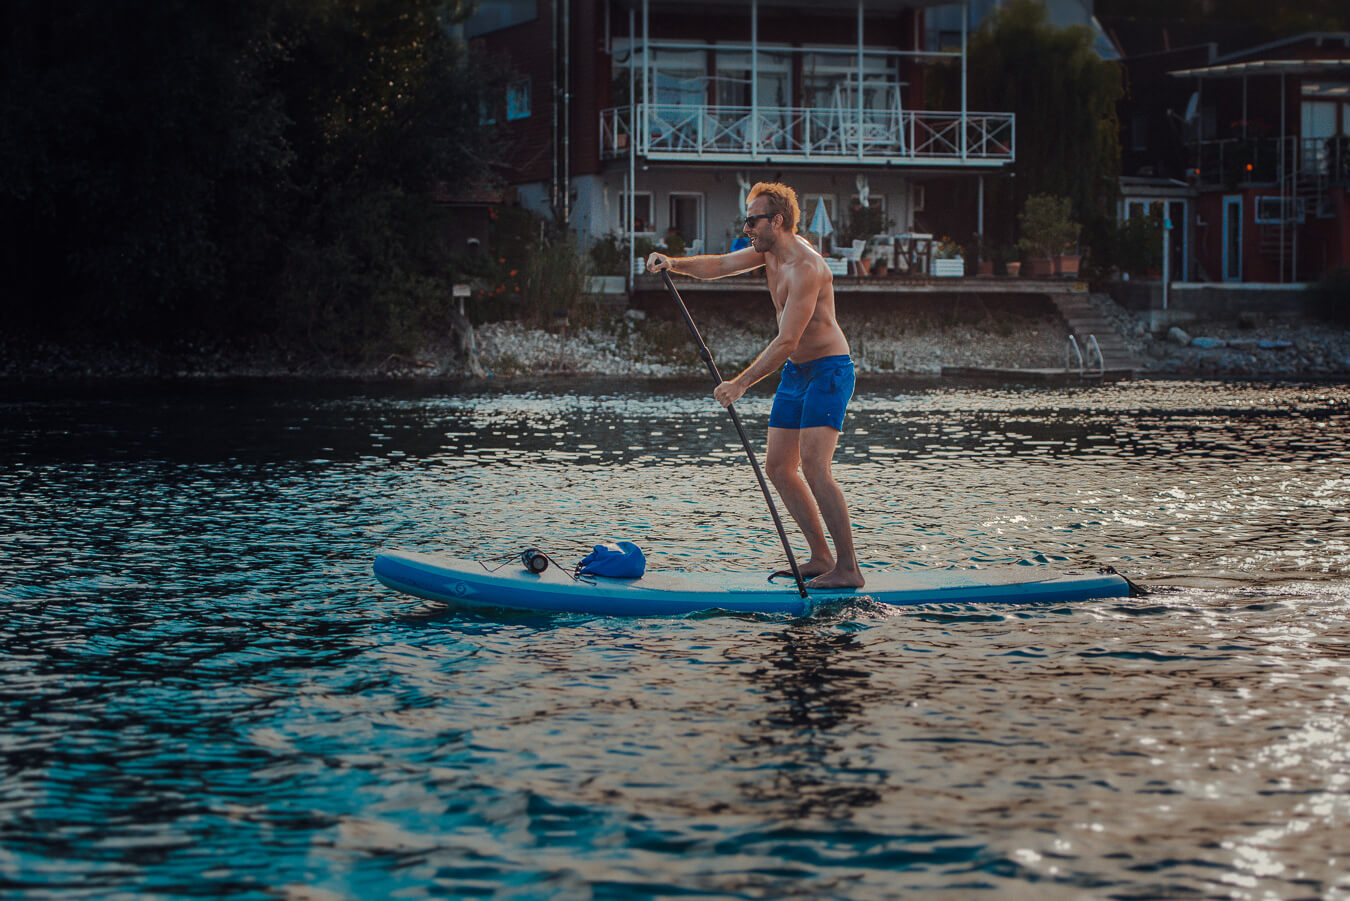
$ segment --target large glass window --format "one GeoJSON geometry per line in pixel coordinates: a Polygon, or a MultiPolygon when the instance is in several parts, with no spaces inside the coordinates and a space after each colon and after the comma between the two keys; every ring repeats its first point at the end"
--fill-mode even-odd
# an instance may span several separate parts
{"type": "MultiPolygon", "coordinates": [[[[751,107],[750,83],[751,77],[750,52],[718,52],[716,59],[717,104],[721,106],[751,107]]],[[[792,106],[791,75],[791,62],[788,54],[761,51],[758,58],[756,100],[761,108],[792,106]]]]}
{"type": "Polygon", "coordinates": [[[657,49],[652,54],[653,101],[660,105],[701,106],[707,105],[707,55],[705,50],[679,50],[657,49]]]}

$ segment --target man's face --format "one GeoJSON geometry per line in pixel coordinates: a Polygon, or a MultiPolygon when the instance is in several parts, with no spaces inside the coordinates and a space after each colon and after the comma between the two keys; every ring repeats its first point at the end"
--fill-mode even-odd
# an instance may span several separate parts
{"type": "Polygon", "coordinates": [[[773,227],[774,216],[768,213],[768,202],[764,195],[756,198],[747,205],[747,221],[744,227],[744,233],[750,239],[753,249],[759,252],[766,252],[774,247],[775,239],[773,227]]]}

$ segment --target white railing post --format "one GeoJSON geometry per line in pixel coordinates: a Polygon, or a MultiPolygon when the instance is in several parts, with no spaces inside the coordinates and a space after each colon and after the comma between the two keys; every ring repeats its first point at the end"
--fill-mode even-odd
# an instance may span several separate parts
{"type": "Polygon", "coordinates": [[[752,159],[758,159],[759,151],[759,133],[758,88],[758,0],[751,0],[751,80],[750,89],[751,111],[750,134],[752,159]]]}

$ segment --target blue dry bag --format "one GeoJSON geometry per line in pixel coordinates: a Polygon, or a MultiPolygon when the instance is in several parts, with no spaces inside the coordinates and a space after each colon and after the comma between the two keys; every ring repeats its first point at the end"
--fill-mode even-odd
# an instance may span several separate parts
{"type": "Polygon", "coordinates": [[[645,556],[639,547],[631,541],[620,540],[613,542],[595,545],[594,550],[577,565],[577,574],[615,578],[639,578],[645,573],[645,556]]]}

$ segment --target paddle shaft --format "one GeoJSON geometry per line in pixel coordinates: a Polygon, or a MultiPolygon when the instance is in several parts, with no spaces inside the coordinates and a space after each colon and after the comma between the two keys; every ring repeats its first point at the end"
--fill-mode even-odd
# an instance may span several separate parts
{"type": "MultiPolygon", "coordinates": [[[[727,405],[727,409],[752,466],[784,549],[799,592],[803,598],[809,596],[780,517],[757,458],[733,405],[727,405]]],[[[711,354],[688,310],[672,280],[668,270],[662,270],[661,274],[687,325],[697,346],[700,357],[705,363],[717,386],[723,381],[711,354]]]]}

